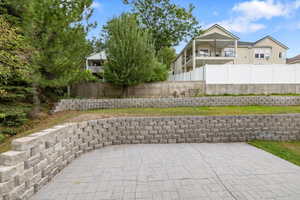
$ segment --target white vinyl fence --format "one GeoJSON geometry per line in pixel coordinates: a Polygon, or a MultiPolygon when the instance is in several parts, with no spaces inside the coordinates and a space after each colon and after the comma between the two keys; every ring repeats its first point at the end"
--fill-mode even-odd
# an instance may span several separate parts
{"type": "Polygon", "coordinates": [[[279,65],[224,65],[207,65],[190,72],[175,75],[171,75],[168,80],[185,81],[190,81],[205,80],[207,84],[287,84],[300,83],[300,64],[289,65],[285,64],[279,65]]]}
{"type": "Polygon", "coordinates": [[[195,70],[188,72],[172,75],[170,75],[168,80],[171,81],[200,81],[204,80],[204,69],[206,68],[202,67],[199,67],[201,68],[196,68],[195,70]]]}

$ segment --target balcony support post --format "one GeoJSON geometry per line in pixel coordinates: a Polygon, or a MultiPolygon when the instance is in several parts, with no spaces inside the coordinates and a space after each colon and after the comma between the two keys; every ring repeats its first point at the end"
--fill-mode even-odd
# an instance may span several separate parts
{"type": "Polygon", "coordinates": [[[238,40],[235,40],[235,58],[237,58],[237,50],[238,44],[238,40]]]}
{"type": "Polygon", "coordinates": [[[192,55],[193,53],[192,58],[193,66],[193,70],[195,70],[196,66],[196,41],[194,38],[193,42],[192,53],[193,51],[192,55]]]}
{"type": "Polygon", "coordinates": [[[187,72],[187,53],[185,48],[184,53],[184,71],[182,72],[187,72]]]}

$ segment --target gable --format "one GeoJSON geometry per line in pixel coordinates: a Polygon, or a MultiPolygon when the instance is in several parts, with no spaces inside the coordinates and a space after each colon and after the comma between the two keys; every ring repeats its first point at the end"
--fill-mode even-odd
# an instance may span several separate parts
{"type": "Polygon", "coordinates": [[[204,34],[203,34],[199,37],[197,38],[205,38],[209,36],[209,35],[212,36],[214,34],[218,34],[216,35],[224,37],[224,39],[239,39],[238,37],[231,33],[221,26],[216,24],[217,25],[214,25],[205,31],[204,34]]]}
{"type": "Polygon", "coordinates": [[[261,39],[256,42],[255,42],[254,46],[257,47],[265,46],[268,47],[278,47],[286,50],[287,49],[289,48],[287,47],[278,41],[273,38],[269,36],[268,36],[266,37],[265,37],[261,39]]]}
{"type": "Polygon", "coordinates": [[[106,55],[104,51],[103,51],[99,53],[95,53],[87,57],[88,60],[106,60],[106,55]]]}

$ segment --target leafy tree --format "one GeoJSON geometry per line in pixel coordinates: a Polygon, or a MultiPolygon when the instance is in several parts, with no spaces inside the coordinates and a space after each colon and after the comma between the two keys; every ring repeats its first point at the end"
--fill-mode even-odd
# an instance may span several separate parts
{"type": "Polygon", "coordinates": [[[105,27],[106,32],[107,60],[105,68],[104,77],[106,81],[122,88],[122,95],[126,97],[127,89],[128,87],[142,83],[150,80],[153,73],[153,69],[155,64],[155,53],[151,37],[149,33],[141,28],[140,28],[134,15],[126,14],[122,14],[120,17],[112,19],[105,27]]]}
{"type": "Polygon", "coordinates": [[[39,91],[40,91],[46,88],[59,88],[67,86],[79,80],[89,79],[90,78],[87,73],[83,73],[84,68],[85,58],[92,50],[90,43],[86,39],[87,33],[94,25],[87,22],[92,13],[91,5],[93,0],[42,0],[31,0],[27,2],[25,11],[22,16],[23,18],[23,28],[25,36],[35,51],[30,61],[30,65],[34,70],[34,77],[32,75],[34,91],[34,99],[35,109],[33,113],[37,113],[39,109],[40,99],[39,91]]]}
{"type": "Polygon", "coordinates": [[[169,0],[123,0],[125,4],[129,4],[133,6],[133,11],[138,17],[139,22],[146,28],[148,28],[154,39],[156,52],[160,50],[165,47],[171,47],[176,45],[186,37],[193,37],[199,34],[200,28],[196,19],[193,15],[194,6],[191,3],[188,8],[183,8],[173,3],[169,0]]]}
{"type": "Polygon", "coordinates": [[[157,61],[158,60],[154,60],[152,73],[151,74],[148,80],[146,81],[149,82],[154,82],[165,81],[167,79],[168,75],[168,71],[169,71],[166,65],[157,61]]]}
{"type": "Polygon", "coordinates": [[[165,47],[161,49],[157,54],[158,59],[164,64],[165,64],[168,70],[170,70],[172,62],[175,60],[176,56],[176,52],[174,48],[170,47],[165,47]]]}
{"type": "Polygon", "coordinates": [[[105,45],[102,39],[103,38],[99,38],[93,37],[91,41],[90,40],[93,50],[93,52],[96,53],[103,51],[105,49],[105,45]]]}

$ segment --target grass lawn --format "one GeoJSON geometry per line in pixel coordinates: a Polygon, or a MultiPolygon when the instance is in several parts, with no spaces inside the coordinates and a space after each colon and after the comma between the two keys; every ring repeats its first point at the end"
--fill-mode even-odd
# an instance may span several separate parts
{"type": "Polygon", "coordinates": [[[249,144],[264,150],[277,156],[288,161],[300,166],[300,141],[292,142],[284,142],[264,141],[251,141],[253,142],[249,142],[249,144]]]}
{"type": "MultiPolygon", "coordinates": [[[[26,124],[21,127],[17,129],[18,134],[15,136],[7,138],[4,142],[0,144],[0,152],[3,152],[9,150],[11,141],[15,138],[22,137],[30,134],[36,132],[49,128],[56,125],[68,122],[77,122],[96,119],[114,117],[146,116],[181,116],[185,115],[202,116],[225,115],[237,115],[260,114],[277,114],[296,113],[300,113],[300,106],[226,106],[222,107],[188,107],[166,108],[139,108],[117,109],[92,110],[86,111],[73,111],[63,112],[57,113],[53,115],[46,115],[40,119],[36,120],[29,120],[26,124]]],[[[0,131],[1,133],[1,126],[0,131]]]]}
{"type": "Polygon", "coordinates": [[[188,107],[166,108],[137,108],[115,109],[93,110],[89,111],[85,111],[85,113],[95,113],[107,115],[111,115],[140,116],[165,116],[170,115],[168,116],[181,115],[201,115],[205,116],[218,115],[236,115],[259,114],[277,114],[296,113],[300,113],[300,106],[226,106],[222,107],[188,107]]]}

